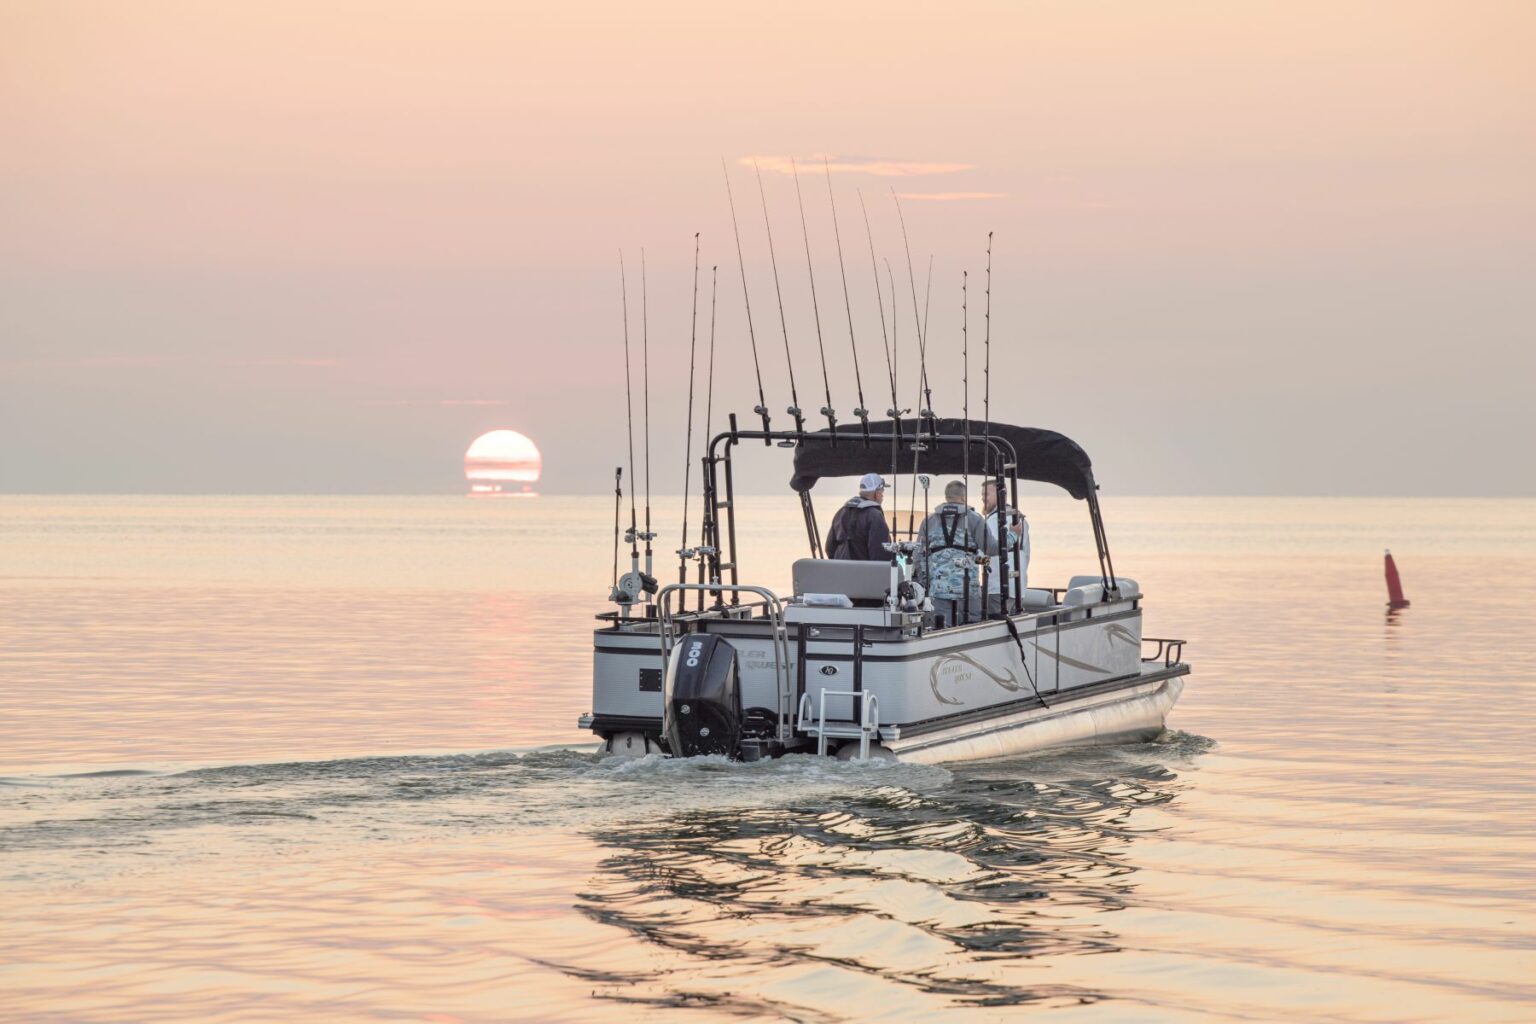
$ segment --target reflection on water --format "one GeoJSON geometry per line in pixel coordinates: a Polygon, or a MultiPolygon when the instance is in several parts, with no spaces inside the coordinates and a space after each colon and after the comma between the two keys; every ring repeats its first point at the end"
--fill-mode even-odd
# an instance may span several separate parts
{"type": "MultiPolygon", "coordinates": [[[[935,1010],[945,1006],[1078,1005],[1108,998],[1099,985],[1050,984],[1022,969],[1041,958],[1121,952],[1121,939],[1104,913],[1122,910],[1134,899],[1136,867],[1127,854],[1143,828],[1135,820],[1137,810],[1174,800],[1181,784],[1165,762],[1190,756],[1208,745],[1195,737],[1175,736],[1158,745],[1036,759],[1022,779],[1020,763],[1001,762],[957,768],[950,786],[924,794],[886,785],[852,796],[832,808],[821,805],[762,808],[744,812],[700,810],[592,833],[607,852],[580,906],[593,920],[627,929],[646,943],[714,962],[709,988],[659,989],[642,976],[624,979],[633,989],[609,994],[614,1000],[676,1006],[719,997],[743,979],[772,987],[826,969],[880,979],[879,988],[907,990],[899,1002],[935,1010]],[[1114,771],[1109,777],[1052,777],[1052,767],[1076,773],[1104,766],[1114,771]]],[[[818,1009],[829,1020],[843,1017],[836,1004],[818,1009]]],[[[844,983],[862,988],[865,979],[854,976],[844,983]]]]}
{"type": "MultiPolygon", "coordinates": [[[[1148,592],[1148,633],[1186,636],[1196,670],[1167,735],[1156,742],[944,767],[841,764],[805,757],[737,766],[719,760],[604,762],[568,745],[587,702],[590,615],[606,581],[608,551],[552,550],[544,541],[557,524],[604,534],[602,507],[579,502],[479,503],[384,499],[0,499],[0,1015],[30,1020],[632,1020],[638,1011],[713,1020],[999,1019],[1025,1012],[1042,1020],[1528,1020],[1536,1016],[1532,732],[1536,725],[1536,502],[1116,501],[1108,508],[1117,560],[1148,592]],[[1383,619],[1378,550],[1389,540],[1412,577],[1414,606],[1383,619]]],[[[1066,578],[1083,564],[1070,504],[1031,508],[1039,579],[1066,578]]],[[[761,565],[789,564],[792,527],[751,552],[761,565]]]]}

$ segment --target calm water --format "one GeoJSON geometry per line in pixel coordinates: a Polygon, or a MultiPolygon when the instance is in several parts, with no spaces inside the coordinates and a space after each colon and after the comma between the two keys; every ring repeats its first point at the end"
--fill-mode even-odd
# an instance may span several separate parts
{"type": "MultiPolygon", "coordinates": [[[[0,498],[0,1018],[31,1021],[504,1020],[764,1019],[1159,1020],[1536,1020],[1536,501],[1105,499],[1117,567],[1147,591],[1147,634],[1187,637],[1195,672],[1163,738],[1150,743],[945,767],[830,764],[803,757],[741,767],[711,760],[598,763],[573,720],[589,707],[590,624],[609,583],[612,507],[603,500],[0,498]],[[1397,553],[1413,607],[1385,617],[1381,547],[1397,553]]],[[[1037,586],[1093,569],[1080,505],[1044,497],[1031,502],[1037,586]]],[[[793,504],[748,499],[749,578],[780,585],[798,548],[793,504]]]]}

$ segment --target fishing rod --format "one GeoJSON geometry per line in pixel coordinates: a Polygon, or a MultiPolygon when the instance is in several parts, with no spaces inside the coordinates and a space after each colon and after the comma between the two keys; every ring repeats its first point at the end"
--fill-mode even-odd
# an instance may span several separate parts
{"type": "MultiPolygon", "coordinates": [[[[738,222],[730,182],[729,173],[724,159],[722,158],[722,169],[725,179],[741,276],[748,331],[754,363],[759,401],[753,411],[761,416],[764,435],[771,433],[770,416],[767,408],[758,352],[750,307],[750,297],[747,283],[738,222]]],[[[764,441],[765,446],[772,446],[771,438],[765,436],[764,441]]]]}
{"type": "Polygon", "coordinates": [[[610,599],[617,601],[620,594],[618,569],[621,532],[622,478],[623,466],[618,466],[615,471],[615,514],[612,583],[610,599]]]}
{"type": "MultiPolygon", "coordinates": [[[[964,423],[963,457],[962,462],[966,504],[965,519],[968,527],[972,513],[970,504],[969,481],[970,451],[972,430],[969,414],[968,311],[968,270],[962,270],[962,412],[964,423]]],[[[967,531],[967,543],[970,547],[970,558],[967,562],[964,574],[965,595],[964,608],[967,622],[971,613],[970,602],[973,563],[978,554],[971,542],[967,531]]],[[[982,549],[978,555],[985,559],[985,521],[982,519],[982,549]]],[[[986,600],[984,592],[981,596],[981,616],[985,618],[986,600]]]]}
{"type": "MultiPolygon", "coordinates": [[[[645,541],[645,561],[644,578],[646,594],[656,593],[656,582],[653,575],[653,558],[652,541],[656,535],[652,528],[649,392],[648,377],[648,294],[645,249],[641,248],[642,279],[642,340],[644,423],[644,448],[645,492],[644,513],[645,529],[640,538],[645,541]]],[[[647,608],[652,605],[647,599],[647,608]]]]}
{"type": "MultiPolygon", "coordinates": [[[[921,442],[921,417],[917,432],[918,436],[914,438],[913,451],[913,468],[914,480],[912,485],[911,500],[915,518],[917,482],[916,477],[919,461],[919,453],[927,450],[927,446],[921,442]]],[[[921,323],[921,336],[925,337],[928,330],[928,316],[931,305],[931,287],[933,258],[930,254],[921,323]]],[[[937,438],[937,430],[931,415],[931,393],[928,398],[930,425],[930,438],[937,438]]],[[[927,383],[926,363],[920,346],[920,360],[922,364],[921,384],[927,383]]],[[[920,390],[917,403],[920,408],[925,404],[923,395],[920,390]]],[[[925,493],[924,506],[925,514],[928,507],[925,493]]]]}
{"type": "MultiPolygon", "coordinates": [[[[887,411],[894,428],[891,441],[892,476],[891,487],[896,488],[896,465],[898,457],[898,449],[901,439],[900,410],[894,359],[888,330],[878,272],[879,268],[872,237],[872,229],[861,190],[856,190],[865,222],[873,275],[877,296],[877,306],[880,316],[883,348],[887,365],[891,399],[891,406],[887,411]]],[[[891,512],[891,537],[895,538],[898,526],[897,502],[894,490],[891,512]]],[[[896,320],[893,305],[892,324],[896,320]]]]}
{"type": "MultiPolygon", "coordinates": [[[[620,253],[621,277],[621,298],[624,321],[623,335],[624,339],[629,462],[632,483],[636,478],[634,440],[630,349],[627,310],[627,276],[624,269],[622,249],[620,253]]],[[[639,552],[637,547],[638,531],[634,489],[632,486],[630,495],[631,515],[631,523],[629,534],[632,558],[637,569],[639,552]]]]}
{"type": "Polygon", "coordinates": [[[926,332],[924,323],[919,319],[914,274],[908,237],[902,209],[898,196],[892,186],[891,192],[901,227],[912,296],[915,325],[918,332],[921,366],[921,391],[926,407],[919,410],[919,421],[925,418],[929,421],[930,433],[936,436],[937,432],[931,400],[931,390],[926,372],[925,348],[926,344],[926,332]]]}
{"type": "Polygon", "coordinates": [[[688,547],[688,520],[692,446],[694,391],[694,378],[697,332],[699,245],[700,234],[696,232],[690,341],[690,353],[688,387],[687,427],[685,445],[685,477],[684,482],[682,523],[680,547],[677,552],[680,558],[679,583],[686,585],[688,561],[698,552],[688,547]]]}
{"type": "MultiPolygon", "coordinates": [[[[713,265],[712,270],[710,320],[709,357],[706,391],[706,407],[704,441],[706,447],[701,466],[702,483],[706,489],[706,499],[703,504],[700,545],[697,550],[699,557],[699,584],[705,583],[706,566],[718,553],[718,546],[711,544],[716,529],[713,517],[713,490],[709,468],[710,458],[707,447],[711,437],[712,408],[716,327],[716,305],[718,278],[718,265],[713,265]]],[[[704,593],[701,589],[698,593],[698,608],[701,612],[704,607],[704,593]]],[[[709,572],[712,577],[717,573],[709,572]]]]}
{"type": "Polygon", "coordinates": [[[854,332],[854,327],[842,248],[829,163],[824,156],[824,163],[838,255],[839,266],[845,300],[845,308],[848,322],[850,342],[856,378],[858,405],[853,414],[860,419],[866,448],[870,447],[870,435],[868,410],[865,406],[865,400],[854,332]]]}
{"type": "MultiPolygon", "coordinates": [[[[983,397],[984,413],[984,435],[990,439],[990,311],[992,244],[993,232],[989,231],[986,254],[985,309],[984,316],[984,393],[983,397]]],[[[989,440],[984,451],[984,474],[990,473],[991,444],[989,440]]]]}
{"type": "MultiPolygon", "coordinates": [[[[885,262],[892,301],[891,319],[892,339],[892,367],[893,389],[895,388],[899,367],[899,336],[896,295],[892,270],[888,258],[885,262]]],[[[903,410],[893,408],[893,420],[895,427],[892,438],[892,504],[899,509],[899,446],[901,438],[900,415],[903,410]]],[[[899,526],[898,511],[893,507],[893,522],[899,526]]],[[[913,440],[914,446],[920,442],[920,438],[915,434],[913,440]]],[[[892,540],[896,539],[897,531],[893,529],[892,540]]],[[[909,539],[911,534],[911,522],[909,517],[909,539]]]]}
{"type": "Polygon", "coordinates": [[[900,440],[900,413],[895,371],[878,272],[879,267],[872,239],[872,232],[866,206],[862,196],[862,191],[858,191],[870,252],[873,277],[877,293],[877,306],[880,316],[885,358],[887,365],[891,397],[891,407],[887,412],[895,427],[896,440],[900,440]]]}
{"type": "Polygon", "coordinates": [[[799,405],[790,347],[787,332],[787,323],[784,312],[780,282],[776,264],[776,256],[772,238],[771,226],[760,169],[754,160],[754,169],[759,187],[771,264],[784,343],[792,401],[786,412],[794,418],[797,434],[803,437],[804,431],[803,413],[799,405]]]}
{"type": "Polygon", "coordinates": [[[718,279],[718,265],[714,265],[712,271],[710,322],[709,355],[706,396],[706,409],[704,438],[707,445],[711,436],[712,407],[716,327],[716,303],[718,279]]]}
{"type": "MultiPolygon", "coordinates": [[[[968,528],[971,513],[969,487],[969,477],[971,429],[969,414],[968,352],[968,270],[962,270],[962,414],[964,421],[963,457],[962,461],[965,502],[964,520],[968,528]]],[[[964,612],[967,622],[971,613],[970,602],[973,563],[976,553],[973,545],[964,572],[964,612]]],[[[983,519],[983,544],[985,540],[985,524],[983,519]]],[[[967,530],[967,545],[971,543],[967,530]]],[[[982,597],[983,611],[986,598],[982,597]]],[[[984,546],[981,555],[985,555],[984,546]]]]}
{"type": "MultiPolygon", "coordinates": [[[[609,598],[620,606],[623,616],[627,618],[631,607],[641,593],[646,592],[648,575],[641,572],[638,542],[641,536],[637,518],[635,489],[632,482],[630,494],[630,526],[625,536],[631,547],[631,570],[615,584],[609,598]]],[[[621,274],[621,298],[623,317],[628,450],[631,480],[636,480],[633,420],[632,381],[628,316],[627,311],[627,276],[622,250],[619,255],[621,274]]],[[[620,500],[617,491],[619,485],[616,480],[616,502],[620,500]]],[[[652,579],[649,588],[654,591],[655,585],[652,579]]]]}
{"type": "MultiPolygon", "coordinates": [[[[921,336],[925,342],[929,327],[929,312],[931,308],[931,293],[933,262],[933,256],[930,255],[926,277],[921,336]]],[[[931,434],[938,435],[931,400],[931,391],[928,387],[928,379],[926,371],[926,363],[924,359],[922,376],[924,391],[924,403],[927,407],[927,415],[930,421],[931,434]]]]}
{"type": "Polygon", "coordinates": [[[831,446],[836,448],[837,440],[837,423],[835,411],[832,407],[832,402],[822,330],[820,322],[815,281],[801,186],[797,166],[791,157],[791,165],[794,178],[807,260],[807,264],[821,367],[823,375],[826,404],[820,411],[828,420],[831,446]]]}
{"type": "MultiPolygon", "coordinates": [[[[995,505],[993,512],[997,519],[998,557],[1006,561],[1007,528],[1001,482],[1001,465],[996,481],[991,476],[992,441],[990,435],[990,308],[992,243],[993,233],[989,231],[986,254],[985,300],[984,323],[984,362],[983,366],[984,382],[983,405],[984,409],[983,450],[983,489],[989,483],[993,485],[995,505]]],[[[985,602],[990,582],[990,558],[983,557],[981,572],[981,588],[985,602]]],[[[970,419],[967,414],[967,428],[970,419]]]]}
{"type": "Polygon", "coordinates": [[[967,501],[969,500],[968,483],[971,437],[971,423],[969,417],[968,342],[968,270],[962,270],[962,385],[963,389],[962,406],[964,425],[963,458],[963,478],[967,491],[967,501]]]}

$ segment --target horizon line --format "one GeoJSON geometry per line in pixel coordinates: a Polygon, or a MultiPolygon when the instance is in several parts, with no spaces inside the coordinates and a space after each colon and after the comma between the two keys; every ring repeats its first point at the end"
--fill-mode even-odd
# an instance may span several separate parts
{"type": "MultiPolygon", "coordinates": [[[[97,492],[75,491],[0,491],[0,500],[14,498],[452,498],[494,498],[498,495],[479,495],[466,491],[109,491],[97,492]]],[[[1536,500],[1536,494],[1503,494],[1300,493],[1260,492],[1235,493],[1113,492],[1106,494],[1100,491],[1101,499],[1147,498],[1360,500],[1424,500],[1527,501],[1536,500]]],[[[507,493],[504,497],[535,498],[610,498],[611,492],[598,491],[538,492],[531,494],[507,493]]],[[[738,491],[740,497],[794,497],[792,492],[768,491],[764,492],[738,491]]],[[[1030,497],[1059,497],[1078,502],[1063,490],[1030,493],[1030,497]]],[[[653,493],[651,499],[681,499],[683,494],[653,493]]]]}

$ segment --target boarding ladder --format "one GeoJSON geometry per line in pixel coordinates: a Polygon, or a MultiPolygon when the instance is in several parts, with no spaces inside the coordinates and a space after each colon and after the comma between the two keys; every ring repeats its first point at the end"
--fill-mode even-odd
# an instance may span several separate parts
{"type": "Polygon", "coordinates": [[[879,709],[876,695],[868,691],[838,691],[822,689],[814,717],[811,692],[803,693],[798,711],[799,729],[817,737],[817,755],[826,756],[829,739],[858,739],[860,760],[868,759],[871,738],[879,735],[879,709]],[[827,696],[851,698],[857,702],[858,714],[857,721],[828,721],[826,714],[827,696]]]}

